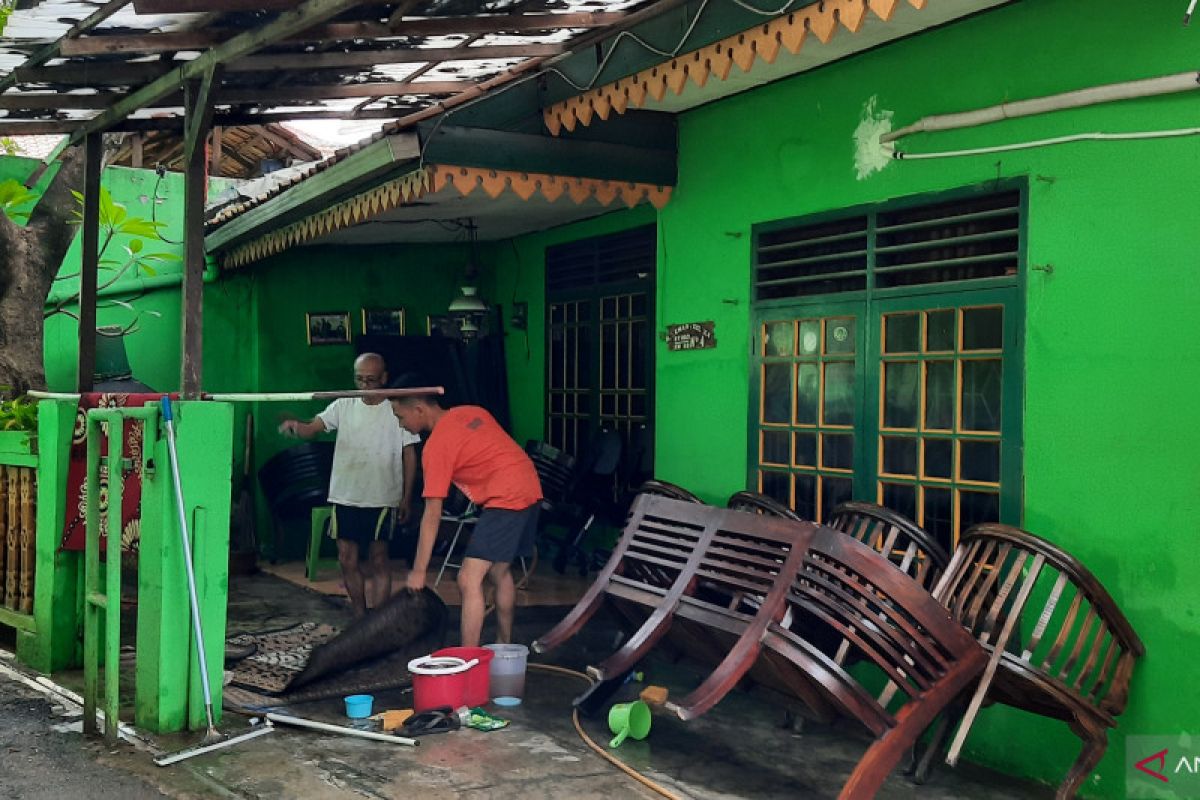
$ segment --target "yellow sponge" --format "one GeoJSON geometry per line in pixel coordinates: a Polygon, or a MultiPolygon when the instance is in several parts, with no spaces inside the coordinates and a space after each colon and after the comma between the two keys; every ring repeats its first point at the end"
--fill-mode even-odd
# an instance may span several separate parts
{"type": "Polygon", "coordinates": [[[399,728],[415,713],[412,709],[404,709],[400,710],[388,710],[371,716],[372,719],[381,721],[381,726],[384,731],[389,732],[399,728]]]}
{"type": "Polygon", "coordinates": [[[660,706],[666,703],[669,695],[668,689],[660,686],[651,685],[644,688],[640,694],[640,699],[649,705],[660,706]]]}

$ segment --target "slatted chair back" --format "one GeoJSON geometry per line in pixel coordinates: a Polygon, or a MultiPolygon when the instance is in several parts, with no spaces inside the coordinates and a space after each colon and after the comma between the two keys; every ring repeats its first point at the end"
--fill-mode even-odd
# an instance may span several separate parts
{"type": "Polygon", "coordinates": [[[769,623],[789,624],[787,597],[816,526],[810,523],[728,509],[709,512],[720,522],[700,560],[693,589],[682,597],[670,635],[681,649],[717,665],[707,679],[684,699],[669,706],[681,719],[690,719],[708,711],[754,667],[769,623]]]}
{"type": "Polygon", "coordinates": [[[543,442],[531,441],[526,444],[526,452],[529,456],[539,477],[545,502],[550,505],[561,503],[567,499],[574,481],[576,464],[574,457],[569,454],[543,442]]]}
{"type": "Polygon", "coordinates": [[[805,521],[797,513],[784,504],[773,498],[757,492],[747,491],[739,491],[731,496],[727,502],[727,508],[736,510],[798,521],[805,521]]]}
{"type": "Polygon", "coordinates": [[[825,526],[816,529],[787,598],[792,620],[815,619],[835,630],[851,647],[858,660],[872,663],[905,695],[903,706],[892,714],[839,664],[801,637],[791,627],[772,623],[767,640],[768,657],[776,671],[790,668],[844,714],[861,722],[876,738],[841,791],[841,798],[871,797],[928,724],[981,673],[987,660],[983,648],[922,587],[900,572],[872,547],[825,526]]]}
{"type": "MultiPolygon", "coordinates": [[[[652,509],[661,509],[676,518],[687,508],[706,526],[703,535],[695,542],[684,583],[677,583],[661,598],[652,588],[626,581],[630,564],[637,564],[638,538],[635,534],[625,554],[625,571],[615,576],[609,592],[616,600],[617,610],[632,621],[636,629],[621,649],[588,671],[600,680],[619,675],[636,664],[661,637],[668,636],[684,650],[719,665],[705,688],[717,691],[713,703],[733,685],[726,682],[729,675],[745,673],[756,652],[736,646],[746,629],[757,626],[759,639],[768,621],[783,618],[786,590],[799,564],[808,530],[798,529],[790,522],[681,501],[651,496],[652,509]],[[793,555],[797,541],[802,546],[793,555]]],[[[656,519],[654,510],[644,515],[642,524],[656,519]]]]}
{"type": "Polygon", "coordinates": [[[607,595],[658,605],[679,597],[691,583],[702,553],[715,532],[714,521],[706,517],[707,505],[642,494],[632,504],[622,536],[607,562],[588,591],[563,621],[533,644],[536,652],[547,652],[572,636],[598,609],[607,595]]]}
{"type": "Polygon", "coordinates": [[[650,495],[669,498],[692,503],[703,504],[701,499],[686,489],[674,484],[656,479],[648,479],[637,488],[637,495],[650,495]]]}
{"type": "Polygon", "coordinates": [[[1134,662],[1146,653],[1143,643],[1104,587],[1077,559],[1049,542],[1023,530],[1000,524],[977,525],[965,534],[934,594],[960,623],[991,652],[991,662],[950,751],[950,762],[954,762],[981,703],[985,698],[1068,721],[1084,742],[1084,751],[1060,788],[1059,797],[1070,797],[1095,766],[1106,747],[1106,729],[1112,727],[1127,705],[1134,662]]]}
{"type": "Polygon", "coordinates": [[[827,522],[827,526],[841,531],[885,555],[897,566],[929,591],[933,589],[949,562],[949,555],[933,537],[906,517],[877,504],[856,501],[839,504],[832,512],[827,522]]]}

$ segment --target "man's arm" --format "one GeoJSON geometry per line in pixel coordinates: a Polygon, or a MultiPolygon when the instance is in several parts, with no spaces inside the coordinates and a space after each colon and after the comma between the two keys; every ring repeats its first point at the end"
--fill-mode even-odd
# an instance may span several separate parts
{"type": "Polygon", "coordinates": [[[403,448],[402,455],[403,481],[403,492],[399,509],[400,523],[407,522],[411,511],[412,490],[414,485],[417,466],[414,445],[408,445],[403,448]]]}
{"type": "Polygon", "coordinates": [[[325,424],[318,416],[306,422],[299,420],[286,420],[278,427],[278,433],[295,438],[310,439],[319,434],[326,432],[325,424]]]}
{"type": "Polygon", "coordinates": [[[426,579],[426,572],[428,568],[441,520],[444,498],[425,498],[425,508],[420,527],[419,539],[413,565],[406,582],[407,589],[418,591],[425,587],[426,579]]]}

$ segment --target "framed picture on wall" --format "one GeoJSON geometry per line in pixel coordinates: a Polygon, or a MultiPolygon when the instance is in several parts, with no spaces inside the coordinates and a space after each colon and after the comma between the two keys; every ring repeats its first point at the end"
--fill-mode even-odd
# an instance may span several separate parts
{"type": "Polygon", "coordinates": [[[362,313],[362,330],[364,334],[377,335],[405,335],[405,312],[403,308],[383,309],[373,309],[363,308],[362,313]]]}
{"type": "Polygon", "coordinates": [[[310,312],[306,314],[308,345],[348,344],[351,340],[350,317],[348,312],[310,312]]]}

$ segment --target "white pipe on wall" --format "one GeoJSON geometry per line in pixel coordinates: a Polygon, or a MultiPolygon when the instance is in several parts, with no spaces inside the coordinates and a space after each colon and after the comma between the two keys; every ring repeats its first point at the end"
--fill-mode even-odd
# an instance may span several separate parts
{"type": "Polygon", "coordinates": [[[1044,97],[1005,103],[972,111],[925,117],[910,125],[885,134],[879,138],[882,145],[915,133],[941,131],[976,126],[1009,119],[1122,100],[1133,99],[1200,89],[1200,73],[1194,71],[1178,74],[1092,87],[1044,97]]]}

